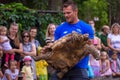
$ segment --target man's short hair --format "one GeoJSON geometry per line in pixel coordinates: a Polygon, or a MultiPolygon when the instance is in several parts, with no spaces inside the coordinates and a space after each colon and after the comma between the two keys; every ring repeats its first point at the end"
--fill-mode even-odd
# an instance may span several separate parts
{"type": "Polygon", "coordinates": [[[67,1],[63,4],[63,8],[68,8],[66,7],[71,6],[73,10],[78,10],[77,4],[75,2],[71,1],[67,1]]]}
{"type": "Polygon", "coordinates": [[[36,29],[37,31],[37,27],[34,26],[30,28],[30,32],[32,29],[36,29]]]}

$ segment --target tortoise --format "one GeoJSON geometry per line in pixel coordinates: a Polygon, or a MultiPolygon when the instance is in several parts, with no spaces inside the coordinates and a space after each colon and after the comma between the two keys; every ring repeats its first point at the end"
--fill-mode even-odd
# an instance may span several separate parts
{"type": "Polygon", "coordinates": [[[95,59],[99,59],[99,51],[93,46],[95,45],[89,45],[88,42],[89,38],[87,37],[90,35],[86,34],[78,34],[77,32],[73,32],[61,38],[60,39],[55,41],[52,46],[45,48],[44,47],[45,51],[44,49],[44,54],[43,54],[39,56],[34,57],[35,60],[39,60],[43,59],[47,61],[49,65],[53,67],[54,69],[60,71],[57,73],[57,77],[61,80],[65,73],[66,73],[80,61],[85,56],[89,54],[92,54],[93,55],[95,59]]]}

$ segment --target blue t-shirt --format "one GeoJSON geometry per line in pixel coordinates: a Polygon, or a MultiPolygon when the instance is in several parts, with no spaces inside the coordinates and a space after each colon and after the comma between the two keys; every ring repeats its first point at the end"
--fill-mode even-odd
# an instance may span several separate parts
{"type": "MultiPolygon", "coordinates": [[[[92,39],[94,38],[94,32],[92,28],[89,24],[86,23],[81,20],[80,20],[75,24],[69,24],[68,22],[64,22],[64,23],[58,26],[55,32],[55,40],[57,40],[62,37],[68,34],[72,33],[72,31],[75,31],[81,34],[82,34],[88,33],[89,34],[89,38],[92,39]]],[[[77,63],[78,64],[73,67],[75,68],[87,68],[88,66],[89,55],[87,56],[86,56],[81,60],[77,63]]]]}

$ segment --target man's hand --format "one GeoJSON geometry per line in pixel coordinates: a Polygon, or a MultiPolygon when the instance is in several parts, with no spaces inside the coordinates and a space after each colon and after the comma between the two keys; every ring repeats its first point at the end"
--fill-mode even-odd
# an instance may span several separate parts
{"type": "Polygon", "coordinates": [[[44,46],[41,50],[41,53],[39,54],[46,54],[46,51],[47,53],[49,49],[50,50],[52,45],[48,46],[44,46]]]}

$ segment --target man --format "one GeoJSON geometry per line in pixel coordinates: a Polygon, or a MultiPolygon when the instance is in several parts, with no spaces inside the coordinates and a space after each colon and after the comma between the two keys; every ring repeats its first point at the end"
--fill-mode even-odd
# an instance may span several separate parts
{"type": "Polygon", "coordinates": [[[110,30],[109,26],[105,25],[102,27],[102,35],[101,33],[100,37],[102,44],[102,51],[107,51],[108,53],[109,48],[107,44],[107,38],[108,34],[110,31],[110,30]]]}
{"type": "Polygon", "coordinates": [[[37,50],[38,46],[40,46],[40,45],[39,41],[35,39],[35,38],[37,34],[37,28],[35,27],[31,27],[30,31],[30,35],[31,43],[32,41],[35,45],[37,50]]]}
{"type": "MultiPolygon", "coordinates": [[[[37,56],[39,51],[37,50],[40,48],[38,48],[40,45],[39,41],[35,39],[35,38],[37,34],[37,28],[35,27],[31,27],[30,32],[30,37],[31,43],[32,41],[35,45],[37,52],[37,56]]],[[[34,79],[37,80],[36,73],[36,68],[35,69],[34,79]]],[[[36,67],[36,64],[35,66],[36,67]]]]}
{"type": "MultiPolygon", "coordinates": [[[[59,26],[57,28],[55,32],[55,40],[57,40],[66,35],[73,32],[74,31],[79,32],[77,33],[83,34],[87,33],[89,34],[89,38],[92,39],[94,38],[94,32],[91,26],[87,24],[81,20],[78,19],[78,10],[77,6],[74,2],[68,1],[69,2],[65,2],[63,6],[63,12],[66,19],[66,22],[63,23],[59,26]]],[[[88,64],[89,56],[90,55],[86,56],[81,60],[69,71],[65,74],[62,80],[88,80],[88,76],[87,72],[88,64]]],[[[55,78],[55,74],[54,77],[50,80],[58,80],[55,78]]]]}

